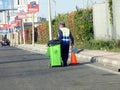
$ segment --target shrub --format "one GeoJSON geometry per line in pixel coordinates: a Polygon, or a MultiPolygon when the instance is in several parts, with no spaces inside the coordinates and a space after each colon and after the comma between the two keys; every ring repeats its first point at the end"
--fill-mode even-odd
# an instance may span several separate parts
{"type": "Polygon", "coordinates": [[[117,47],[117,42],[113,40],[112,41],[108,41],[96,40],[91,40],[86,43],[87,44],[88,44],[89,49],[94,49],[105,50],[109,50],[117,47]]]}

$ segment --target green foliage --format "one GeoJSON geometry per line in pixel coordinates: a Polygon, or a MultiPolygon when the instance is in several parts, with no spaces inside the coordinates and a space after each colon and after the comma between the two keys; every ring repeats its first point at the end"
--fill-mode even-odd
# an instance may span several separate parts
{"type": "MultiPolygon", "coordinates": [[[[66,25],[71,31],[74,37],[75,41],[75,46],[78,48],[94,49],[99,50],[118,50],[117,47],[118,49],[117,42],[115,41],[110,41],[94,40],[93,37],[93,18],[92,9],[88,8],[90,9],[76,9],[78,10],[70,13],[64,14],[60,14],[53,19],[52,22],[52,32],[53,38],[57,38],[58,36],[58,28],[59,28],[58,26],[60,21],[65,21],[66,25]]],[[[43,22],[45,23],[40,24],[37,29],[38,31],[38,39],[37,43],[47,43],[49,39],[49,35],[48,22],[43,22]]]]}
{"type": "Polygon", "coordinates": [[[75,11],[68,14],[60,14],[52,20],[52,27],[53,33],[53,37],[57,37],[58,27],[59,22],[62,20],[64,20],[66,23],[66,25],[71,31],[72,32],[75,39],[75,42],[86,41],[93,39],[93,20],[92,9],[81,9],[76,11],[75,11]]]}
{"type": "Polygon", "coordinates": [[[85,44],[88,44],[89,48],[92,49],[106,50],[110,50],[117,47],[117,42],[115,41],[109,41],[95,40],[91,40],[85,44]]]}
{"type": "Polygon", "coordinates": [[[78,34],[77,37],[78,35],[77,39],[81,41],[87,41],[92,39],[93,37],[93,22],[92,9],[85,9],[87,10],[82,9],[78,11],[74,19],[75,19],[75,30],[76,30],[78,34]]]}
{"type": "MultiPolygon", "coordinates": [[[[90,40],[93,39],[93,20],[92,9],[90,8],[86,9],[79,9],[76,11],[72,11],[74,12],[64,14],[60,14],[53,19],[52,22],[52,36],[53,38],[57,38],[58,36],[58,28],[59,28],[58,26],[60,21],[65,21],[66,25],[66,27],[68,27],[71,31],[74,37],[75,41],[75,43],[80,42],[85,42],[90,40]]],[[[47,21],[47,23],[45,22],[41,24],[40,24],[38,28],[38,41],[36,42],[41,42],[41,43],[43,42],[44,43],[49,40],[48,37],[49,35],[44,34],[47,33],[49,33],[48,26],[49,25],[45,25],[49,23],[47,21]]]]}
{"type": "Polygon", "coordinates": [[[60,14],[52,20],[52,32],[53,38],[57,38],[58,36],[58,29],[59,27],[58,26],[60,21],[64,21],[63,20],[67,23],[67,14],[60,14]]]}
{"type": "Polygon", "coordinates": [[[117,42],[115,41],[90,41],[90,46],[91,44],[92,49],[100,49],[105,50],[103,49],[109,50],[114,48],[117,47],[117,42]]]}
{"type": "Polygon", "coordinates": [[[112,4],[112,0],[108,0],[109,7],[110,13],[110,21],[112,25],[113,23],[113,15],[112,4]]]}
{"type": "Polygon", "coordinates": [[[37,39],[37,43],[42,43],[40,44],[45,43],[47,43],[49,39],[49,35],[48,22],[47,21],[45,22],[40,24],[37,28],[37,32],[38,36],[37,39]]]}

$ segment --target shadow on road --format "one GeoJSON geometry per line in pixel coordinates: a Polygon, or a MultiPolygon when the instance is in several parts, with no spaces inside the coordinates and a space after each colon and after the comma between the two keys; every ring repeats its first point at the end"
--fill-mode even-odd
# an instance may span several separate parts
{"type": "Polygon", "coordinates": [[[83,65],[77,65],[73,67],[74,66],[62,67],[56,67],[52,68],[54,67],[50,67],[46,65],[42,67],[39,67],[39,70],[38,68],[36,69],[30,69],[32,68],[25,70],[24,69],[20,71],[15,72],[17,71],[10,73],[12,72],[7,72],[6,74],[2,75],[0,75],[0,79],[16,78],[20,78],[31,77],[48,75],[48,76],[53,75],[54,75],[57,74],[55,75],[64,74],[65,72],[74,71],[76,72],[78,70],[79,71],[81,69],[86,69],[84,68],[88,69],[87,68],[89,69],[89,67],[83,67],[83,65]]]}
{"type": "Polygon", "coordinates": [[[32,54],[21,54],[15,55],[11,54],[13,55],[8,55],[0,56],[1,60],[2,58],[6,58],[17,57],[22,57],[26,56],[27,57],[32,56],[36,56],[40,55],[45,56],[44,54],[39,54],[36,53],[32,54]]]}
{"type": "Polygon", "coordinates": [[[33,59],[28,59],[16,60],[12,61],[14,60],[0,62],[0,64],[4,64],[15,63],[24,62],[37,61],[43,60],[47,60],[50,59],[46,57],[44,58],[39,58],[35,59],[37,58],[33,59]]]}

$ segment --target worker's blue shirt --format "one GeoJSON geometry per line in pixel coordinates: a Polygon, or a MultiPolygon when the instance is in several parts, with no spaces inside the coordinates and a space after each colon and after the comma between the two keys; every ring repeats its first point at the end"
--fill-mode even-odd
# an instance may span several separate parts
{"type": "Polygon", "coordinates": [[[63,28],[59,28],[58,35],[58,39],[61,40],[61,44],[65,45],[69,45],[70,43],[70,38],[71,40],[71,44],[74,44],[74,39],[69,29],[65,27],[63,28]]]}

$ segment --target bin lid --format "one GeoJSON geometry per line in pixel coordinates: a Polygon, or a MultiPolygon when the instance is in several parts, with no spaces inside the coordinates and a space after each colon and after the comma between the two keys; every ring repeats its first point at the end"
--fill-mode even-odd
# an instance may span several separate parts
{"type": "Polygon", "coordinates": [[[62,43],[61,42],[61,41],[57,39],[52,40],[48,41],[48,46],[54,46],[62,43]]]}

